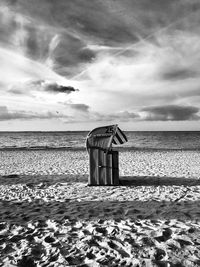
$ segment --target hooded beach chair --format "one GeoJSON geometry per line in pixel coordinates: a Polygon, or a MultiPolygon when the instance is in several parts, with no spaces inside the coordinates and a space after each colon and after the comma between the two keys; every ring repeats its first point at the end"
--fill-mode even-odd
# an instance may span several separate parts
{"type": "Polygon", "coordinates": [[[86,143],[86,147],[89,154],[89,174],[88,185],[119,185],[119,154],[117,150],[113,150],[112,144],[118,145],[127,142],[127,138],[117,125],[111,125],[109,126],[105,126],[96,128],[91,131],[87,136],[86,143]]]}

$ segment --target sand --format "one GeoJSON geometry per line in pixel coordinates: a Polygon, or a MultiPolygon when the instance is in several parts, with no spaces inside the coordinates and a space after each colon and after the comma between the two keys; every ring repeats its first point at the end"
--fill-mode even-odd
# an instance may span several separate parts
{"type": "Polygon", "coordinates": [[[200,152],[196,151],[126,151],[120,152],[120,176],[121,186],[103,186],[97,187],[87,186],[88,172],[88,154],[84,151],[61,151],[57,150],[41,151],[0,151],[0,266],[91,266],[170,266],[181,267],[200,266],[200,166],[200,152]]]}

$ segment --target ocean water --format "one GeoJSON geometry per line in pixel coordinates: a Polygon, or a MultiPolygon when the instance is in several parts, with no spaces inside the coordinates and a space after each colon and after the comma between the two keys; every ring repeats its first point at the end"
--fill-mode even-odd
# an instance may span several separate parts
{"type": "MultiPolygon", "coordinates": [[[[0,150],[15,149],[81,149],[85,149],[85,142],[88,132],[84,131],[71,131],[69,132],[0,132],[0,150]]],[[[129,131],[124,133],[128,136],[128,142],[120,146],[120,148],[125,149],[154,149],[187,150],[200,150],[200,132],[194,132],[196,131],[188,132],[190,131],[184,132],[133,132],[129,131]]]]}

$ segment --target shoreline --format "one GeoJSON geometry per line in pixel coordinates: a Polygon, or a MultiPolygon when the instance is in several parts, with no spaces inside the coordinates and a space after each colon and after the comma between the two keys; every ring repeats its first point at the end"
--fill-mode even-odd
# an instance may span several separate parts
{"type": "MultiPolygon", "coordinates": [[[[164,148],[144,147],[135,147],[131,146],[131,147],[126,146],[122,147],[123,146],[115,147],[113,145],[112,150],[116,150],[120,152],[135,151],[148,152],[168,152],[173,152],[180,151],[182,152],[187,151],[191,151],[200,152],[200,147],[198,148],[164,148]]],[[[19,151],[86,151],[87,153],[86,147],[3,147],[5,148],[0,148],[0,152],[3,151],[14,151],[12,152],[19,151]]]]}

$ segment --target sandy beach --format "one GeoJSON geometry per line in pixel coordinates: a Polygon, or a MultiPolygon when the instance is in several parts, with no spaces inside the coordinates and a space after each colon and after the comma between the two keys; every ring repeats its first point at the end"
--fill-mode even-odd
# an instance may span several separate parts
{"type": "Polygon", "coordinates": [[[120,151],[120,186],[101,186],[97,187],[87,186],[88,174],[88,156],[85,151],[61,150],[11,150],[9,151],[0,151],[0,266],[28,266],[139,266],[160,266],[185,267],[200,266],[200,203],[199,199],[200,191],[200,151],[120,151]]]}

